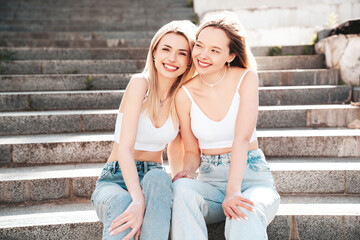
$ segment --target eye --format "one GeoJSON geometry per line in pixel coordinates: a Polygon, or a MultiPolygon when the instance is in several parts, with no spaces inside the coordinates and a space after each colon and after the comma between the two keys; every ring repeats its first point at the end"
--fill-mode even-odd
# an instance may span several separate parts
{"type": "Polygon", "coordinates": [[[168,48],[162,48],[163,51],[170,51],[170,49],[168,48]]]}
{"type": "Polygon", "coordinates": [[[180,52],[180,55],[185,56],[186,56],[188,55],[184,52],[180,52]]]}
{"type": "Polygon", "coordinates": [[[212,49],[211,52],[215,53],[219,53],[220,52],[214,49],[212,49]]]}
{"type": "Polygon", "coordinates": [[[197,43],[196,42],[195,47],[201,47],[201,45],[197,43]]]}

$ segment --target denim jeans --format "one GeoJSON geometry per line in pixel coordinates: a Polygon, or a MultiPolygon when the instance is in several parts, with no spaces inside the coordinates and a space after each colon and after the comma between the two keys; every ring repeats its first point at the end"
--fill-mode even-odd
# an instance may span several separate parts
{"type": "Polygon", "coordinates": [[[239,239],[248,240],[267,239],[266,227],[272,221],[275,216],[280,203],[280,197],[275,188],[269,165],[266,161],[263,153],[259,148],[248,152],[247,157],[247,161],[241,186],[242,196],[254,202],[256,212],[254,213],[242,208],[239,209],[248,216],[248,220],[241,219],[239,222],[233,218],[230,220],[225,217],[222,206],[222,203],[225,197],[230,165],[230,153],[218,155],[206,155],[202,154],[199,174],[196,180],[186,178],[180,179],[174,182],[174,199],[171,232],[171,239],[176,240],[207,239],[208,236],[206,224],[214,223],[226,220],[225,225],[225,239],[239,239]]]}
{"type": "MultiPolygon", "coordinates": [[[[145,213],[141,229],[140,239],[148,240],[152,239],[167,240],[169,235],[170,226],[171,212],[173,201],[173,191],[171,179],[164,169],[161,164],[157,163],[136,161],[137,170],[142,189],[145,199],[145,213]]],[[[124,212],[132,200],[125,183],[118,163],[118,161],[106,163],[97,181],[95,190],[92,195],[91,201],[96,211],[99,218],[103,223],[103,239],[121,239],[128,234],[131,230],[130,228],[114,236],[110,236],[108,230],[113,220],[124,212]]]]}

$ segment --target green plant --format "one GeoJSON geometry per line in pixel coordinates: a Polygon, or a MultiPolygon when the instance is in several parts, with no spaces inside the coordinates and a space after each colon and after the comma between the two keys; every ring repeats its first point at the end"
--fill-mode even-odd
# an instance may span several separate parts
{"type": "Polygon", "coordinates": [[[282,54],[282,50],[281,46],[274,46],[270,48],[269,47],[268,56],[280,56],[282,54]]]}
{"type": "Polygon", "coordinates": [[[14,52],[11,52],[6,50],[5,53],[1,54],[0,55],[0,61],[9,61],[13,60],[13,58],[14,52]]]}
{"type": "Polygon", "coordinates": [[[28,97],[27,102],[28,102],[28,106],[29,110],[33,110],[34,109],[33,105],[33,101],[31,97],[28,97]]]}
{"type": "Polygon", "coordinates": [[[337,24],[338,19],[338,15],[333,12],[331,13],[330,14],[328,18],[327,25],[330,28],[334,28],[337,24]]]}
{"type": "Polygon", "coordinates": [[[309,44],[305,46],[303,51],[302,54],[303,55],[309,55],[313,54],[313,49],[314,45],[313,44],[309,44]]]}
{"type": "Polygon", "coordinates": [[[66,72],[66,74],[77,74],[80,72],[77,70],[73,70],[66,72]]]}
{"type": "Polygon", "coordinates": [[[196,25],[198,25],[200,21],[199,18],[198,14],[195,13],[193,17],[192,22],[196,25]]]}
{"type": "Polygon", "coordinates": [[[347,83],[340,79],[338,83],[338,85],[347,85],[347,83]]]}
{"type": "Polygon", "coordinates": [[[86,83],[86,89],[89,90],[93,89],[94,85],[92,84],[93,80],[91,76],[89,76],[91,75],[87,76],[86,83]]]}
{"type": "Polygon", "coordinates": [[[193,7],[193,3],[194,5],[193,0],[188,0],[187,3],[187,7],[193,7]]]}

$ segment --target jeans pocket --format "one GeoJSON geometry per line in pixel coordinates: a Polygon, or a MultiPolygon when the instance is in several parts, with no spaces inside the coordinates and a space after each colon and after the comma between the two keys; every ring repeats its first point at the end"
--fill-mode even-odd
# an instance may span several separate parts
{"type": "Polygon", "coordinates": [[[205,162],[201,162],[201,164],[199,168],[199,173],[202,174],[209,174],[213,169],[213,165],[211,163],[205,162]]]}
{"type": "Polygon", "coordinates": [[[249,158],[248,161],[249,168],[255,171],[260,172],[269,172],[270,170],[270,166],[265,159],[266,158],[261,157],[258,157],[254,158],[249,158]]]}
{"type": "Polygon", "coordinates": [[[109,169],[105,167],[105,169],[104,167],[100,175],[99,179],[100,181],[100,179],[103,180],[112,174],[110,169],[109,169]]]}

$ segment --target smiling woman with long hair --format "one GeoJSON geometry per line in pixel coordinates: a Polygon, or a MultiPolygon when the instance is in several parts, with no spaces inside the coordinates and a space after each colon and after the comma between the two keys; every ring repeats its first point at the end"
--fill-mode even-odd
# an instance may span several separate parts
{"type": "Polygon", "coordinates": [[[174,103],[174,96],[180,86],[193,76],[194,70],[190,56],[194,41],[194,25],[188,21],[173,21],[160,29],[153,38],[149,49],[145,68],[143,72],[132,77],[124,93],[117,117],[113,150],[97,182],[91,201],[100,219],[104,223],[103,239],[148,239],[167,240],[169,233],[173,193],[171,180],[162,165],[162,152],[168,143],[168,158],[174,175],[176,169],[177,153],[181,159],[181,144],[179,132],[179,125],[174,103]]]}
{"type": "Polygon", "coordinates": [[[176,96],[176,107],[180,121],[180,128],[185,150],[183,171],[179,172],[174,178],[174,199],[172,225],[172,240],[182,239],[191,240],[207,239],[207,231],[206,224],[222,221],[226,219],[225,230],[225,239],[267,239],[266,227],[273,219],[279,206],[280,198],[275,188],[273,178],[263,152],[259,148],[255,129],[257,120],[258,108],[258,80],[255,59],[246,43],[244,30],[236,16],[229,12],[223,12],[206,16],[197,32],[195,45],[192,52],[192,56],[198,75],[183,86],[176,96]],[[193,179],[198,168],[199,172],[197,179],[193,179]]]}

